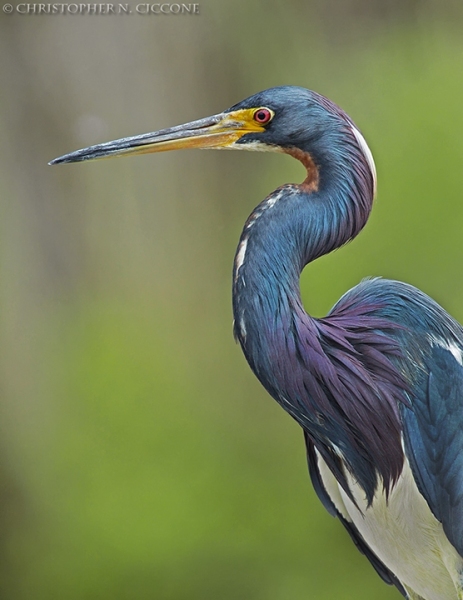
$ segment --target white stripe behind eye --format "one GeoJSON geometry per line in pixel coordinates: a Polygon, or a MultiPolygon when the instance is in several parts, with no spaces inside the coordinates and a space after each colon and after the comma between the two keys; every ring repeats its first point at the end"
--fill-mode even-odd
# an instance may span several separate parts
{"type": "Polygon", "coordinates": [[[377,187],[377,177],[376,168],[373,156],[369,147],[364,137],[356,127],[352,127],[352,130],[357,141],[361,149],[370,168],[371,173],[373,178],[374,190],[374,196],[376,195],[377,187]]]}

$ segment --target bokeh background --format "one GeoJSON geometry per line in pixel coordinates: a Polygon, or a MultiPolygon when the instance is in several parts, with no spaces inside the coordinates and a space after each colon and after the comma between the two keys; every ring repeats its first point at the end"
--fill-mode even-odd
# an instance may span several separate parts
{"type": "Polygon", "coordinates": [[[414,283],[442,303],[454,316],[463,320],[463,168],[463,12],[461,2],[446,0],[290,0],[199,0],[199,15],[25,15],[0,13],[0,270],[0,598],[7,600],[196,600],[399,599],[399,593],[383,584],[337,523],[320,507],[308,480],[301,432],[255,381],[232,337],[231,264],[243,222],[254,206],[279,184],[303,179],[302,167],[287,157],[244,153],[182,152],[56,167],[46,166],[49,159],[82,146],[156,129],[216,113],[260,89],[281,84],[303,85],[329,96],[349,112],[370,142],[379,170],[379,195],[368,227],[355,242],[309,267],[301,277],[305,306],[315,315],[323,315],[344,291],[367,275],[381,275],[414,283]]]}

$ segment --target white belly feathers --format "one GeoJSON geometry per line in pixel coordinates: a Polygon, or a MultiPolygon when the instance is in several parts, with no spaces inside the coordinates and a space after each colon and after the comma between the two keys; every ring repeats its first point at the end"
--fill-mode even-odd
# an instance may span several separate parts
{"type": "Polygon", "coordinates": [[[346,472],[348,483],[353,496],[359,508],[358,509],[338,484],[335,478],[319,454],[317,452],[318,464],[323,484],[340,514],[346,519],[354,524],[366,542],[379,558],[397,577],[408,591],[417,594],[427,600],[459,600],[463,598],[460,585],[460,579],[463,567],[463,560],[445,536],[442,526],[431,513],[427,503],[417,488],[407,458],[398,482],[391,491],[388,501],[380,486],[371,505],[368,509],[364,492],[350,475],[346,472]]]}

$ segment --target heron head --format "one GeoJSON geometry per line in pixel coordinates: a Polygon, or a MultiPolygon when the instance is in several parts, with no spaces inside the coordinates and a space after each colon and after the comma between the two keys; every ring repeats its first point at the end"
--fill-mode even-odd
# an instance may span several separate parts
{"type": "Polygon", "coordinates": [[[220,148],[250,150],[290,152],[294,149],[308,151],[331,131],[339,130],[339,121],[350,122],[345,114],[326,98],[306,89],[293,86],[282,86],[265,90],[246,99],[221,113],[202,119],[159,131],[128,137],[78,150],[55,159],[50,164],[77,162],[107,157],[149,153],[188,148],[220,148]]]}

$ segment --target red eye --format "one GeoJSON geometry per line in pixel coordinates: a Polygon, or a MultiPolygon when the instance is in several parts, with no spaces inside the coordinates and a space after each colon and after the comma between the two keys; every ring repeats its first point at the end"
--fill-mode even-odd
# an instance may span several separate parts
{"type": "Polygon", "coordinates": [[[269,122],[273,117],[273,114],[269,109],[265,108],[261,108],[256,110],[253,116],[254,120],[259,123],[261,124],[265,124],[269,122]]]}

